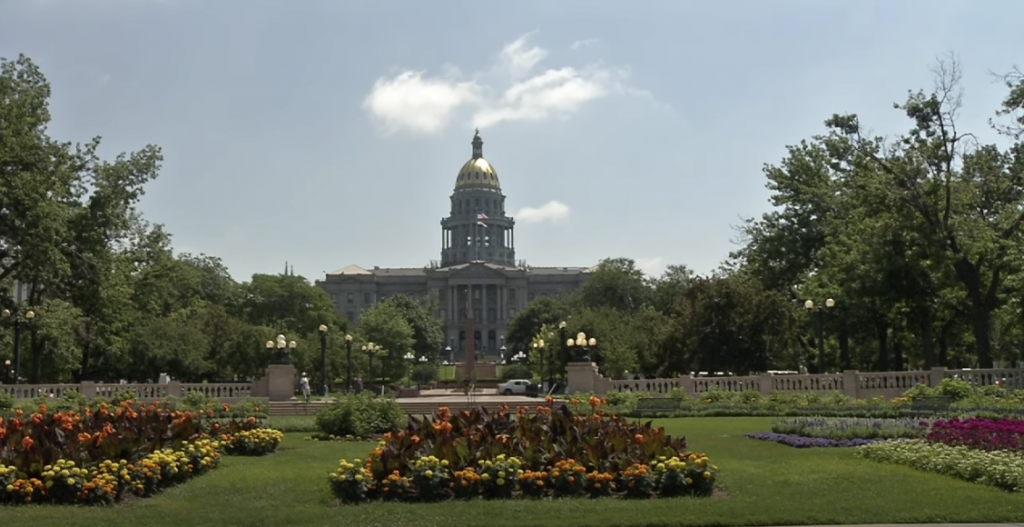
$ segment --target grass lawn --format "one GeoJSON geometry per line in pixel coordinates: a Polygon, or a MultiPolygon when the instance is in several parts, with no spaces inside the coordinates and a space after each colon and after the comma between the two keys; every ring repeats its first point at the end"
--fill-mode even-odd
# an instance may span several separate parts
{"type": "Polygon", "coordinates": [[[361,527],[414,525],[418,527],[443,526],[521,527],[525,525],[571,526],[664,525],[765,525],[960,522],[1018,522],[1024,519],[1024,493],[1014,494],[908,468],[882,465],[854,457],[848,449],[797,449],[742,437],[743,433],[769,430],[772,418],[684,418],[659,421],[671,434],[685,434],[692,449],[706,452],[721,469],[720,484],[728,496],[705,499],[617,500],[478,501],[420,505],[374,503],[356,506],[335,506],[325,479],[341,457],[363,457],[369,452],[371,444],[306,442],[302,433],[288,434],[278,453],[264,458],[225,457],[219,469],[155,497],[113,507],[97,508],[42,506],[0,508],[3,525],[120,526],[181,526],[201,523],[220,526],[307,526],[348,525],[361,527]]]}

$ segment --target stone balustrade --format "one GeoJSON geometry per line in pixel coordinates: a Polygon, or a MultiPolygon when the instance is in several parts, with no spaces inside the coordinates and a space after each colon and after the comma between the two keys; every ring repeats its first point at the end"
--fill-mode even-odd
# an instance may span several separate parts
{"type": "Polygon", "coordinates": [[[153,401],[170,397],[182,398],[191,392],[199,392],[208,397],[214,397],[225,403],[235,403],[250,397],[262,398],[277,401],[289,400],[294,397],[295,369],[292,365],[271,365],[263,378],[250,383],[184,383],[172,380],[166,383],[98,383],[87,381],[77,384],[30,384],[10,385],[0,383],[0,393],[10,394],[16,399],[31,399],[36,397],[59,398],[69,391],[77,391],[90,400],[100,397],[110,399],[118,393],[125,391],[133,392],[137,401],[153,401]]]}
{"type": "Polygon", "coordinates": [[[861,399],[876,397],[894,398],[901,395],[916,384],[937,386],[946,378],[962,379],[976,386],[986,386],[1000,384],[1010,388],[1024,389],[1024,369],[949,370],[939,367],[921,371],[887,372],[863,372],[848,370],[840,373],[776,375],[701,377],[692,376],[660,379],[615,380],[604,377],[593,363],[569,363],[568,368],[568,393],[592,392],[600,396],[612,392],[644,392],[666,397],[672,390],[679,389],[691,394],[715,390],[731,392],[748,391],[757,391],[766,396],[774,392],[791,393],[795,392],[838,393],[861,399]]]}

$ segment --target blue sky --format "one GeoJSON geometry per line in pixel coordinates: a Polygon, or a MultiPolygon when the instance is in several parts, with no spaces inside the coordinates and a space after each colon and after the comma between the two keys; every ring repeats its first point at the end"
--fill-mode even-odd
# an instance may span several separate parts
{"type": "Polygon", "coordinates": [[[966,95],[962,126],[991,139],[986,123],[1005,91],[989,74],[1021,62],[1023,3],[986,1],[595,1],[440,2],[265,0],[4,0],[0,1],[0,56],[12,58],[22,51],[39,63],[54,87],[52,136],[76,142],[103,135],[106,158],[155,142],[167,157],[159,179],[150,185],[141,206],[148,220],[166,225],[177,249],[221,256],[237,279],[283,269],[286,260],[309,279],[348,265],[418,267],[440,258],[440,226],[459,167],[470,157],[473,127],[480,126],[485,156],[497,167],[510,211],[517,217],[517,256],[532,265],[592,265],[603,257],[630,256],[654,274],[669,264],[685,264],[701,273],[714,269],[735,246],[733,226],[768,209],[762,165],[780,161],[787,145],[823,131],[822,121],[835,112],[855,112],[879,134],[905,131],[907,121],[890,106],[910,89],[931,88],[934,58],[952,50],[961,57],[966,95]]]}

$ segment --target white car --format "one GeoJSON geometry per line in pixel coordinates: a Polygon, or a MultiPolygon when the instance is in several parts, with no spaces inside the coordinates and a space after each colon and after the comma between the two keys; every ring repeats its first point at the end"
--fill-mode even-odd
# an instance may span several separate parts
{"type": "Polygon", "coordinates": [[[506,395],[531,395],[535,396],[538,392],[538,386],[534,384],[529,380],[521,380],[511,380],[498,385],[497,390],[498,393],[506,395]]]}

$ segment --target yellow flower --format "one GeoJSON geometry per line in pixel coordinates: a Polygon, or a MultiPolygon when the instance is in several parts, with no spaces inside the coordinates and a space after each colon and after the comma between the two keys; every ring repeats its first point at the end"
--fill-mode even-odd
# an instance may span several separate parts
{"type": "Polygon", "coordinates": [[[706,470],[703,474],[704,478],[707,479],[711,479],[712,475],[711,472],[707,471],[706,470]]]}

